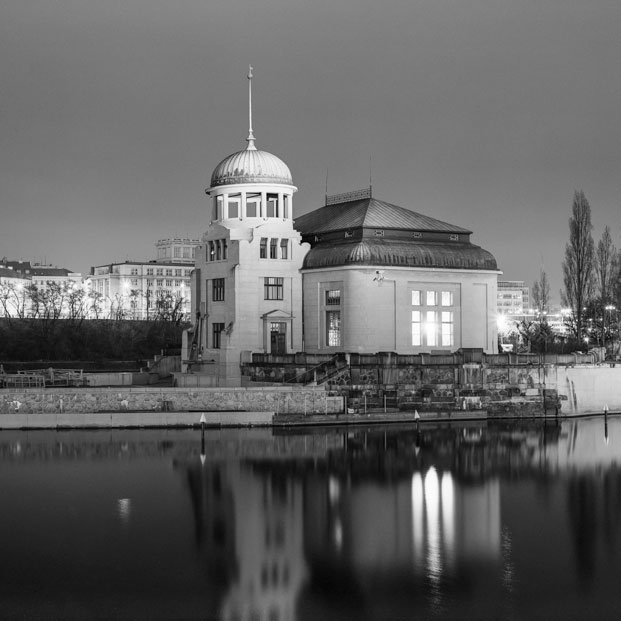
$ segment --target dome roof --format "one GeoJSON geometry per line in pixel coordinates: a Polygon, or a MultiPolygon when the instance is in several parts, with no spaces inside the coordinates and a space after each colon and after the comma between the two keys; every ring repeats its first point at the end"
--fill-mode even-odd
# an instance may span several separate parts
{"type": "Polygon", "coordinates": [[[287,165],[278,157],[268,152],[256,149],[251,141],[247,149],[231,154],[218,164],[211,175],[211,187],[236,184],[253,183],[284,184],[289,185],[293,184],[291,173],[287,165]]]}

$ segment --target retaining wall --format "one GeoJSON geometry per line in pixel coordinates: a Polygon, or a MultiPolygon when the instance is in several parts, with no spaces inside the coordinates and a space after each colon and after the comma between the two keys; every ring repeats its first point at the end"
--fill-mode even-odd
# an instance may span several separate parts
{"type": "Polygon", "coordinates": [[[119,412],[129,413],[133,411],[156,412],[208,412],[260,412],[305,414],[318,413],[337,413],[343,411],[343,399],[339,397],[330,397],[323,388],[301,388],[297,389],[273,387],[267,388],[176,388],[116,387],[112,388],[30,388],[17,390],[5,389],[0,391],[0,419],[3,414],[45,414],[119,412]]]}

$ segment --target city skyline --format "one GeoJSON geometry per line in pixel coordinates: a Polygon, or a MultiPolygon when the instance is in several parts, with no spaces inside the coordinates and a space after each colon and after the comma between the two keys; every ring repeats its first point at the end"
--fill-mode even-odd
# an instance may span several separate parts
{"type": "Polygon", "coordinates": [[[286,0],[186,2],[178,6],[156,0],[90,3],[64,0],[57,2],[7,2],[0,9],[0,73],[4,87],[0,156],[1,256],[56,264],[87,275],[89,267],[127,259],[155,259],[154,242],[167,237],[200,237],[210,223],[206,193],[212,169],[226,156],[245,147],[248,124],[246,73],[253,64],[253,125],[257,147],[275,154],[289,164],[297,190],[293,208],[297,217],[322,205],[325,193],[334,194],[373,185],[373,196],[473,231],[472,242],[493,252],[505,280],[524,280],[530,287],[543,268],[549,274],[552,299],[557,302],[573,192],[582,189],[591,205],[595,242],[608,224],[616,246],[621,246],[619,105],[621,90],[618,74],[620,5],[603,1],[581,6],[557,1],[539,3],[426,1],[373,3],[341,0],[312,6],[286,0]]]}

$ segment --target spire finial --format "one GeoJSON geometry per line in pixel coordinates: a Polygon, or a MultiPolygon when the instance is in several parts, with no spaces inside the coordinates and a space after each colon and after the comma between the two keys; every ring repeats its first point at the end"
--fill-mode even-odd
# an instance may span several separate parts
{"type": "Polygon", "coordinates": [[[247,150],[256,150],[254,143],[255,138],[254,138],[252,126],[252,87],[253,69],[252,65],[249,65],[248,79],[249,83],[248,89],[249,97],[249,132],[247,140],[248,143],[247,150]]]}

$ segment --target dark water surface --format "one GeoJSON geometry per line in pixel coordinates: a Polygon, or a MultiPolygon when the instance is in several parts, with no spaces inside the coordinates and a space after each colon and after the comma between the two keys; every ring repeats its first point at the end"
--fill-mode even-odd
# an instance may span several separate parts
{"type": "Polygon", "coordinates": [[[402,426],[276,431],[261,429],[205,431],[171,430],[36,432],[0,432],[0,619],[180,618],[281,621],[462,618],[517,619],[620,619],[621,607],[621,417],[572,419],[561,423],[479,424],[402,426]]]}

